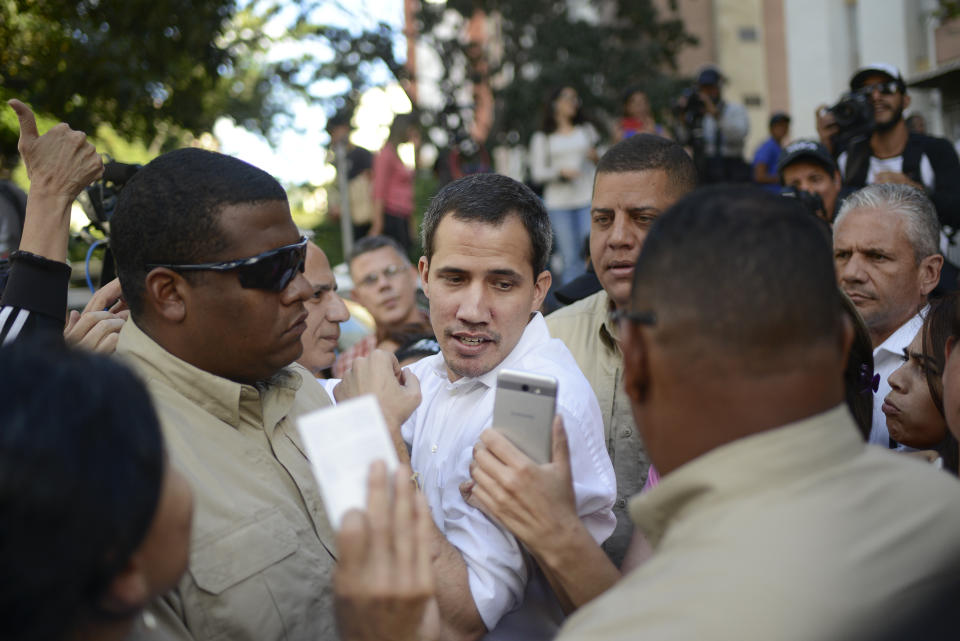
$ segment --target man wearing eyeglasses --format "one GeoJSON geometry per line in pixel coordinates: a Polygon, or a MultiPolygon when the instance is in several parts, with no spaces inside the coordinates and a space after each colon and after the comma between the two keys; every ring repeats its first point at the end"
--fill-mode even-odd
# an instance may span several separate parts
{"type": "MultiPolygon", "coordinates": [[[[147,383],[161,421],[171,461],[191,480],[196,500],[189,569],[176,588],[150,607],[150,623],[135,638],[266,640],[311,640],[335,637],[331,577],[335,555],[335,539],[295,427],[297,417],[332,402],[308,370],[293,363],[302,354],[301,338],[308,326],[305,304],[314,292],[303,273],[307,247],[291,217],[284,188],[265,172],[231,157],[198,149],[184,149],[164,154],[144,167],[122,190],[111,224],[111,245],[115,253],[120,281],[131,315],[120,334],[117,352],[130,362],[147,383]]],[[[407,405],[404,416],[386,416],[398,425],[420,400],[415,379],[409,377],[391,393],[393,399],[407,405]]]]}
{"type": "Polygon", "coordinates": [[[342,377],[357,358],[368,355],[375,348],[394,351],[401,346],[398,339],[402,336],[432,333],[427,315],[417,306],[417,271],[400,245],[390,237],[380,235],[364,237],[355,244],[349,260],[350,273],[353,283],[351,298],[370,312],[376,324],[375,333],[362,339],[338,357],[333,369],[334,377],[342,377]]]}
{"type": "Polygon", "coordinates": [[[869,138],[854,139],[838,159],[838,165],[843,175],[844,186],[856,189],[874,183],[895,183],[908,184],[926,191],[936,208],[941,224],[957,227],[960,223],[960,161],[951,143],[945,139],[909,132],[902,114],[911,104],[901,72],[894,66],[883,62],[865,66],[856,72],[850,82],[851,91],[862,93],[869,99],[874,111],[875,128],[869,138]]]}

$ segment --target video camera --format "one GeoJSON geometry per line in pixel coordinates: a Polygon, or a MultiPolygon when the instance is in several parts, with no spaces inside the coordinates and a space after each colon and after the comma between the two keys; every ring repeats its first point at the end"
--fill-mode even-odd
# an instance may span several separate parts
{"type": "Polygon", "coordinates": [[[77,198],[90,223],[82,232],[82,238],[91,245],[86,254],[85,267],[87,283],[92,292],[95,289],[90,274],[90,259],[95,249],[101,245],[106,245],[100,277],[100,287],[115,276],[115,268],[109,244],[109,224],[115,209],[120,191],[139,170],[141,165],[109,161],[104,166],[102,178],[86,188],[77,198]],[[98,229],[106,238],[99,241],[88,232],[91,227],[98,229]]]}
{"type": "Polygon", "coordinates": [[[120,191],[124,186],[137,172],[142,166],[138,164],[130,164],[111,161],[104,165],[102,178],[86,188],[77,199],[90,221],[91,225],[106,235],[109,235],[109,221],[113,214],[120,191]]]}
{"type": "Polygon", "coordinates": [[[820,195],[791,186],[781,188],[780,196],[795,201],[804,211],[813,215],[822,220],[827,221],[826,208],[820,195]]]}
{"type": "Polygon", "coordinates": [[[698,87],[693,86],[684,89],[675,101],[672,109],[674,114],[687,128],[692,130],[698,126],[706,112],[706,106],[699,93],[698,87]]]}
{"type": "Polygon", "coordinates": [[[834,117],[839,130],[832,136],[834,148],[846,148],[848,142],[856,138],[869,136],[875,129],[874,110],[869,97],[861,92],[847,92],[841,96],[840,101],[827,109],[834,117]]]}

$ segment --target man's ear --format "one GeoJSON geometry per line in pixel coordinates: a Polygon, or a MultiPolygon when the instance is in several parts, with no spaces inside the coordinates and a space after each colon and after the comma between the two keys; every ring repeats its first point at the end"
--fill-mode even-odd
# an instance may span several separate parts
{"type": "Polygon", "coordinates": [[[645,399],[650,376],[648,354],[648,339],[639,325],[630,322],[626,322],[621,325],[621,346],[624,362],[624,382],[625,390],[633,403],[638,404],[645,399]]]}
{"type": "Polygon", "coordinates": [[[156,267],[147,274],[145,282],[145,305],[148,309],[152,309],[153,313],[169,322],[180,323],[186,318],[187,309],[186,300],[188,296],[190,286],[181,274],[164,267],[156,267]]]}
{"type": "Polygon", "coordinates": [[[427,298],[429,298],[429,281],[428,277],[429,271],[429,259],[425,256],[421,256],[418,262],[417,268],[420,276],[423,291],[427,298]]]}
{"type": "Polygon", "coordinates": [[[124,616],[139,611],[148,604],[151,595],[149,582],[143,571],[135,553],[120,572],[112,579],[101,599],[101,607],[108,612],[124,616]]]}
{"type": "Polygon", "coordinates": [[[549,270],[543,270],[536,278],[534,284],[534,298],[531,310],[531,313],[539,310],[549,290],[552,280],[552,276],[549,270]]]}
{"type": "Polygon", "coordinates": [[[945,258],[940,254],[934,254],[921,260],[919,267],[919,283],[921,292],[925,296],[929,294],[936,286],[939,282],[942,267],[945,258]]]}
{"type": "Polygon", "coordinates": [[[904,93],[903,98],[903,104],[902,109],[904,110],[908,109],[911,103],[911,97],[908,93],[904,93]]]}

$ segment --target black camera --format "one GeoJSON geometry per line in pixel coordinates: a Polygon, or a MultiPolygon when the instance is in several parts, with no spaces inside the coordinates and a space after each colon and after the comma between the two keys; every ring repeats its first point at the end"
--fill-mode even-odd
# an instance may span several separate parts
{"type": "Polygon", "coordinates": [[[804,211],[824,220],[827,220],[827,215],[823,201],[819,194],[813,193],[791,186],[781,188],[780,196],[794,200],[804,211]]]}
{"type": "Polygon", "coordinates": [[[834,148],[844,149],[849,141],[855,138],[869,136],[875,128],[874,109],[868,96],[859,92],[849,92],[842,95],[839,101],[834,105],[828,108],[829,112],[833,114],[839,130],[833,137],[834,148]]]}
{"type": "Polygon", "coordinates": [[[77,199],[90,221],[91,225],[109,236],[108,224],[115,208],[119,193],[123,187],[136,173],[142,166],[111,161],[105,164],[102,178],[86,188],[77,199]]]}
{"type": "Polygon", "coordinates": [[[673,110],[675,114],[686,126],[690,127],[696,124],[702,119],[706,112],[706,107],[704,102],[700,95],[697,87],[687,87],[680,95],[674,103],[673,110]]]}

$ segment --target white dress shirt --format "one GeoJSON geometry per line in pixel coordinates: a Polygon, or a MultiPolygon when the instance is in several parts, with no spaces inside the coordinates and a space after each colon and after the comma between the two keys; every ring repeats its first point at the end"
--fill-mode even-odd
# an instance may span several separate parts
{"type": "Polygon", "coordinates": [[[884,447],[889,447],[889,435],[886,423],[886,418],[881,409],[885,397],[892,390],[887,378],[904,362],[904,349],[907,348],[921,328],[929,306],[925,306],[920,312],[901,326],[873,351],[874,367],[874,373],[880,376],[878,390],[874,393],[872,425],[869,442],[884,447]]]}
{"type": "Polygon", "coordinates": [[[474,446],[483,430],[491,427],[497,375],[502,368],[525,370],[558,378],[557,411],[562,417],[567,430],[578,515],[599,544],[612,533],[616,522],[612,509],[617,492],[612,466],[605,447],[602,417],[595,395],[566,346],[560,340],[551,338],[543,317],[536,312],[513,351],[495,369],[482,376],[450,381],[442,354],[424,358],[408,367],[421,381],[422,403],[402,427],[403,438],[411,447],[411,463],[420,481],[437,527],[460,552],[466,564],[471,593],[491,639],[551,639],[564,616],[539,570],[530,571],[531,563],[514,537],[505,529],[462,500],[458,485],[470,479],[469,467],[474,446]]]}

